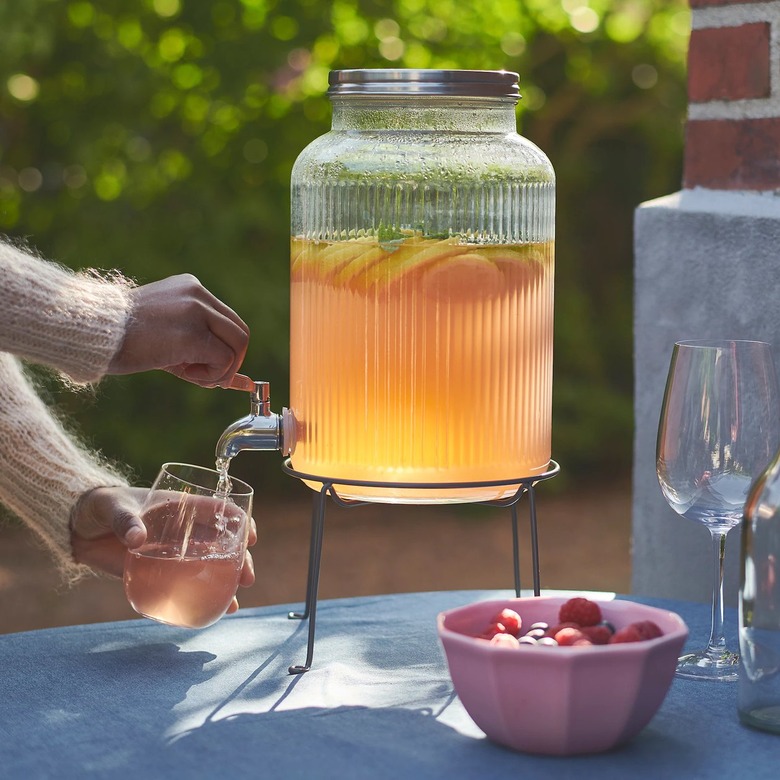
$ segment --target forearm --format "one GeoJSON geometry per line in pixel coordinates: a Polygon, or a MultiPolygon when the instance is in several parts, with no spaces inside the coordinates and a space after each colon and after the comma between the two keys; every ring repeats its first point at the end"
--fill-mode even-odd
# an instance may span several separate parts
{"type": "Polygon", "coordinates": [[[69,523],[70,512],[81,494],[98,486],[127,484],[123,478],[97,462],[96,458],[90,455],[67,433],[34,391],[17,360],[7,354],[0,355],[0,501],[30,527],[50,551],[66,579],[74,580],[88,569],[75,563],[72,556],[69,523]]]}
{"type": "Polygon", "coordinates": [[[98,381],[107,371],[110,363],[122,344],[130,316],[132,283],[115,273],[110,279],[103,279],[92,273],[76,273],[41,259],[0,240],[0,349],[30,361],[56,368],[78,383],[98,381]]]}

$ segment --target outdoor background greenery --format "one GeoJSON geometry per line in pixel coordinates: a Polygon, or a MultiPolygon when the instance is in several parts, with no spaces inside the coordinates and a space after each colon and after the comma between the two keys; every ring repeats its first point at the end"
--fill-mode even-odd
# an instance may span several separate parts
{"type": "MultiPolygon", "coordinates": [[[[188,270],[244,317],[253,332],[245,372],[271,382],[274,410],[287,404],[289,180],[292,163],[306,144],[329,128],[330,111],[325,92],[330,68],[371,67],[508,69],[520,72],[519,131],[546,151],[558,174],[558,193],[553,454],[569,480],[601,478],[630,468],[632,433],[632,221],[638,203],[680,189],[689,11],[683,0],[97,0],[4,0],[0,5],[0,233],[27,240],[45,256],[73,267],[117,267],[141,283],[188,270]]],[[[108,379],[94,392],[73,395],[48,382],[53,404],[77,421],[80,434],[110,457],[133,466],[140,481],[148,482],[164,459],[210,463],[216,440],[226,425],[249,410],[244,394],[193,387],[163,373],[108,379]]],[[[250,453],[236,460],[236,473],[265,489],[281,488],[280,457],[250,453]]]]}

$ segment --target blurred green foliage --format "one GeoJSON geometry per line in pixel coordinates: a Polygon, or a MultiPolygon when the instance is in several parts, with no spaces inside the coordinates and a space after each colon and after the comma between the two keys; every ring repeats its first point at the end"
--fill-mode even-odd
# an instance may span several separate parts
{"type": "MultiPolygon", "coordinates": [[[[272,382],[274,410],[287,403],[289,179],[293,161],[305,145],[329,128],[330,112],[325,92],[330,68],[374,67],[509,69],[521,72],[520,131],[547,152],[558,175],[554,456],[572,480],[628,469],[632,456],[632,226],[634,209],[640,202],[679,189],[685,104],[685,62],[690,16],[685,0],[217,0],[5,0],[0,6],[0,233],[26,238],[45,256],[74,267],[117,267],[141,283],[188,270],[242,315],[253,333],[245,371],[272,382]]],[[[78,420],[81,433],[110,457],[133,465],[140,480],[149,481],[161,461],[179,459],[208,464],[224,426],[249,410],[244,394],[198,389],[162,373],[107,379],[94,394],[57,393],[55,403],[78,420]]],[[[254,484],[269,489],[282,483],[279,461],[273,454],[247,454],[235,462],[254,484]]]]}

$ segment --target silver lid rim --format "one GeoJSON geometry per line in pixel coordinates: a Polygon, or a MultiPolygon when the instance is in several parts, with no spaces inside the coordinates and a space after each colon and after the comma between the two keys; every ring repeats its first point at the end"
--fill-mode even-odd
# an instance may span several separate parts
{"type": "Polygon", "coordinates": [[[330,71],[328,96],[400,96],[435,95],[473,97],[493,97],[519,99],[519,75],[512,71],[408,69],[353,69],[330,71]]]}

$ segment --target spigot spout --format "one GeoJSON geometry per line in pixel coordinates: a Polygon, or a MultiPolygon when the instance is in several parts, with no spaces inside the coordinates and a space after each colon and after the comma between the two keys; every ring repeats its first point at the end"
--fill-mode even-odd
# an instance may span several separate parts
{"type": "Polygon", "coordinates": [[[281,415],[270,411],[270,387],[268,382],[256,381],[250,395],[250,414],[235,421],[225,429],[216,446],[216,459],[228,461],[244,450],[277,451],[287,454],[291,451],[291,417],[288,409],[284,409],[281,415]]]}

